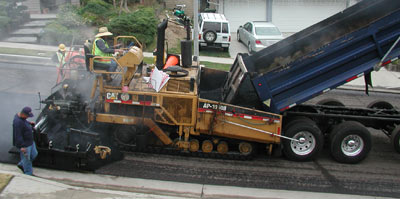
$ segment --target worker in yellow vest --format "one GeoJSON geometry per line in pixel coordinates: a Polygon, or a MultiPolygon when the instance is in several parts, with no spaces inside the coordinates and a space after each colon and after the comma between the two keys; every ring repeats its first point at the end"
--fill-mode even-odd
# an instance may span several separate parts
{"type": "MultiPolygon", "coordinates": [[[[112,54],[116,52],[124,52],[120,49],[115,49],[109,46],[106,41],[108,37],[114,35],[110,32],[109,32],[107,27],[102,27],[100,28],[99,29],[99,33],[94,37],[96,37],[94,42],[93,43],[93,47],[92,52],[94,56],[106,57],[110,57],[114,56],[112,54]]],[[[102,63],[102,65],[107,65],[109,66],[107,71],[109,72],[113,72],[115,71],[117,67],[117,63],[112,59],[107,58],[105,59],[95,59],[94,62],[97,63],[102,63]]]]}
{"type": "Polygon", "coordinates": [[[65,58],[66,54],[66,48],[64,44],[59,44],[59,48],[57,52],[53,55],[52,60],[58,64],[56,64],[57,72],[57,78],[56,82],[57,84],[61,82],[63,78],[61,77],[63,76],[62,74],[63,70],[62,72],[63,67],[66,62],[65,58]]]}

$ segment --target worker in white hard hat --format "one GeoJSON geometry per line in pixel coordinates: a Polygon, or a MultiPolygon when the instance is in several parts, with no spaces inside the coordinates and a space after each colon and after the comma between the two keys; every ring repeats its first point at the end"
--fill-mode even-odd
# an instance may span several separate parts
{"type": "Polygon", "coordinates": [[[57,63],[56,65],[57,71],[57,82],[58,84],[61,80],[62,78],[61,70],[65,63],[66,50],[66,46],[63,44],[59,44],[58,49],[58,50],[52,58],[53,61],[57,63]]]}

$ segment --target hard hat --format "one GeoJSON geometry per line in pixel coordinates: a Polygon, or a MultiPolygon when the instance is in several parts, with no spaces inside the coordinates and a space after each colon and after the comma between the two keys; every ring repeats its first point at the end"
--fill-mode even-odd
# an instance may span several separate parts
{"type": "Polygon", "coordinates": [[[99,33],[95,36],[96,38],[104,36],[110,36],[114,35],[110,32],[109,32],[107,27],[100,27],[99,29],[99,33]]]}
{"type": "Polygon", "coordinates": [[[62,51],[66,51],[66,48],[64,44],[59,44],[59,50],[62,51]]]}

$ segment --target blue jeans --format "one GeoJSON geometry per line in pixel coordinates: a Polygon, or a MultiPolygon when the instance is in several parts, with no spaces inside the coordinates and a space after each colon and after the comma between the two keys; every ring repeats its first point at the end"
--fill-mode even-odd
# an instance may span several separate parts
{"type": "Polygon", "coordinates": [[[37,149],[36,148],[35,142],[33,142],[32,146],[26,147],[26,153],[20,152],[20,157],[21,159],[19,163],[17,164],[23,166],[24,170],[24,173],[28,175],[33,175],[33,172],[32,161],[37,157],[38,153],[37,149]]]}
{"type": "Polygon", "coordinates": [[[117,63],[113,60],[111,60],[111,63],[109,65],[108,72],[115,72],[117,68],[117,63]]]}

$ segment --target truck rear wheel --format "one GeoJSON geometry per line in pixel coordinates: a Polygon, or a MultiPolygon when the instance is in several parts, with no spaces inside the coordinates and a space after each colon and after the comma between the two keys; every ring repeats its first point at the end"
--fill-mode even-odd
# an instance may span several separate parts
{"type": "Polygon", "coordinates": [[[400,126],[397,126],[392,132],[391,137],[391,141],[392,145],[397,152],[400,153],[400,126]]]}
{"type": "Polygon", "coordinates": [[[296,140],[283,139],[282,144],[283,142],[283,151],[286,157],[291,160],[300,161],[308,161],[313,159],[319,154],[322,149],[323,145],[323,136],[320,130],[315,123],[311,120],[300,119],[298,120],[292,121],[290,125],[288,125],[284,133],[285,136],[295,139],[296,140]]]}
{"type": "Polygon", "coordinates": [[[367,107],[367,108],[376,109],[386,109],[391,110],[389,109],[394,109],[393,105],[388,102],[380,100],[376,100],[378,101],[374,101],[370,103],[367,107]]]}
{"type": "Polygon", "coordinates": [[[345,107],[345,105],[343,103],[336,99],[330,98],[326,98],[328,99],[324,99],[316,103],[318,105],[332,106],[345,107]]]}
{"type": "Polygon", "coordinates": [[[361,123],[353,121],[347,121],[338,125],[332,130],[330,150],[332,155],[335,160],[341,163],[349,163],[353,164],[361,161],[366,158],[371,148],[371,136],[369,132],[361,123]]]}

